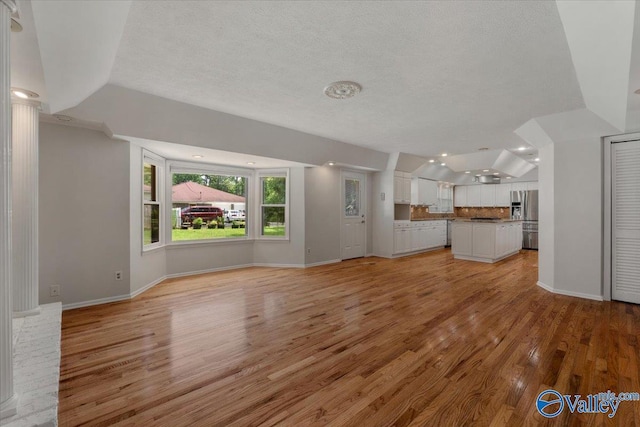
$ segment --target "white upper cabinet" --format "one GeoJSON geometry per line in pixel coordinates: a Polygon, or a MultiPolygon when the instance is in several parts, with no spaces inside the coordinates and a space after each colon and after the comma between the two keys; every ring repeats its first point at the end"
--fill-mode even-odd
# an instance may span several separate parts
{"type": "Polygon", "coordinates": [[[481,189],[482,185],[473,185],[471,186],[467,186],[467,202],[466,206],[474,207],[478,207],[482,206],[481,189]]]}
{"type": "Polygon", "coordinates": [[[411,204],[411,174],[399,171],[394,171],[394,202],[398,204],[411,204]]]}
{"type": "Polygon", "coordinates": [[[481,189],[481,207],[494,207],[496,199],[496,184],[484,184],[479,186],[481,189]]]}
{"type": "Polygon", "coordinates": [[[500,207],[509,207],[511,200],[510,201],[511,184],[497,184],[495,191],[495,206],[500,207]]]}
{"type": "Polygon", "coordinates": [[[463,207],[468,206],[467,203],[467,186],[455,186],[454,191],[454,206],[457,207],[463,207]]]}
{"type": "Polygon", "coordinates": [[[411,203],[415,205],[426,205],[430,206],[438,204],[438,184],[434,181],[418,178],[413,178],[411,184],[411,203]]]}

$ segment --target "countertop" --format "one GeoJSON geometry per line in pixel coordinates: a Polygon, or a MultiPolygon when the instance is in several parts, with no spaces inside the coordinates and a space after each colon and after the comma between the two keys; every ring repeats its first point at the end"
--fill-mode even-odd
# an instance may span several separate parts
{"type": "Polygon", "coordinates": [[[460,217],[454,219],[455,221],[464,222],[485,223],[499,223],[518,222],[522,222],[522,220],[516,219],[482,219],[460,218],[460,217]]]}

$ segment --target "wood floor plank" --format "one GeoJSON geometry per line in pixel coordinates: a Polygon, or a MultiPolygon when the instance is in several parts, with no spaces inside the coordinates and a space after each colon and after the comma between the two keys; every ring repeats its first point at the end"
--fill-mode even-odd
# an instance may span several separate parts
{"type": "Polygon", "coordinates": [[[453,259],[448,249],[397,259],[365,258],[305,269],[251,268],[167,280],[132,300],[63,312],[59,421],[60,426],[92,425],[145,426],[405,426],[640,425],[640,402],[622,402],[614,419],[602,414],[572,414],[566,410],[551,421],[538,414],[534,403],[539,392],[551,387],[565,394],[587,394],[610,391],[640,391],[640,307],[618,302],[599,302],[552,294],[537,286],[537,252],[528,250],[493,265],[453,259]]]}

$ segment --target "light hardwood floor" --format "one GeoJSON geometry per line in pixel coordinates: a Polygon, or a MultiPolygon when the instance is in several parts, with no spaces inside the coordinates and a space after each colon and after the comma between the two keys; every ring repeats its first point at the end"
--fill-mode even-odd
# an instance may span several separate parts
{"type": "Polygon", "coordinates": [[[564,394],[587,394],[605,391],[640,391],[639,374],[640,307],[631,304],[598,302],[551,294],[537,287],[537,253],[529,250],[494,265],[455,260],[448,249],[394,260],[367,258],[307,269],[250,268],[165,281],[131,301],[67,311],[63,314],[59,425],[214,426],[244,426],[259,425],[318,426],[603,425],[640,426],[640,402],[623,402],[612,420],[601,414],[570,414],[566,408],[559,417],[548,421],[536,412],[535,399],[540,392],[551,387],[564,394]]]}

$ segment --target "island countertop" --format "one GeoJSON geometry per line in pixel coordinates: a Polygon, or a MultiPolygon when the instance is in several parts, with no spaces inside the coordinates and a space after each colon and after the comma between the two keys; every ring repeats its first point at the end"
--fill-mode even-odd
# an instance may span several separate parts
{"type": "Polygon", "coordinates": [[[462,222],[472,222],[476,223],[478,222],[499,223],[522,222],[522,220],[518,219],[513,219],[505,218],[507,219],[493,218],[473,218],[459,217],[455,217],[457,218],[452,218],[452,220],[462,222]]]}

